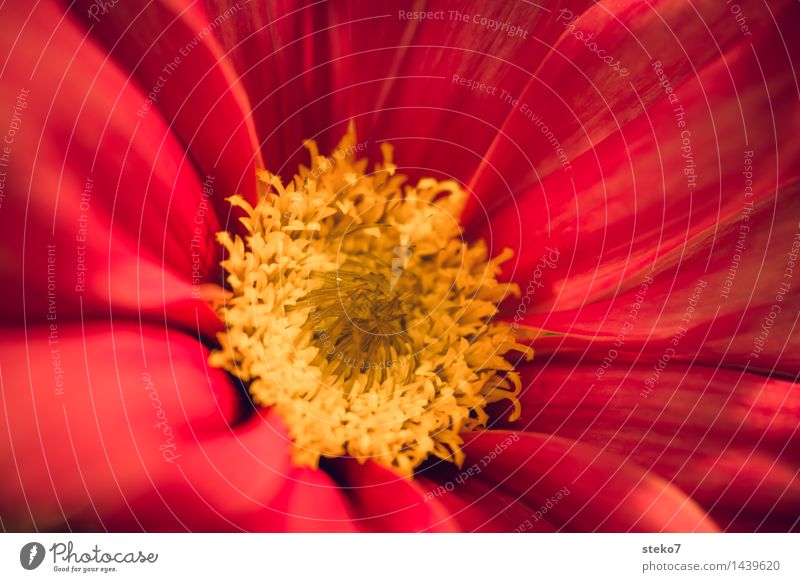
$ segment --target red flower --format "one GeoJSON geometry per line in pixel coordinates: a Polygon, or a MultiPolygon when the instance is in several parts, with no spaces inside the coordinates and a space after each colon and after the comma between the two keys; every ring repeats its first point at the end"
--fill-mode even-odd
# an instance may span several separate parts
{"type": "Polygon", "coordinates": [[[649,2],[495,3],[427,3],[423,14],[382,1],[331,3],[208,1],[205,5],[166,0],[141,8],[127,2],[45,2],[3,5],[0,179],[0,274],[5,292],[0,360],[0,517],[4,530],[200,530],[785,531],[798,529],[800,486],[798,480],[800,337],[795,331],[800,303],[798,161],[797,4],[789,1],[726,3],[649,2]],[[285,428],[276,413],[251,406],[242,387],[207,361],[221,323],[198,293],[199,283],[223,282],[214,232],[240,228],[224,198],[234,193],[256,199],[256,166],[290,176],[304,158],[303,139],[314,138],[329,152],[352,118],[374,159],[382,140],[396,145],[395,160],[406,174],[455,178],[473,193],[463,221],[469,237],[517,251],[508,276],[522,288],[522,299],[506,302],[505,318],[532,341],[537,358],[517,367],[523,378],[522,419],[508,424],[498,406],[489,430],[466,433],[463,467],[429,461],[407,480],[374,463],[332,458],[316,470],[292,465],[285,428]]]}

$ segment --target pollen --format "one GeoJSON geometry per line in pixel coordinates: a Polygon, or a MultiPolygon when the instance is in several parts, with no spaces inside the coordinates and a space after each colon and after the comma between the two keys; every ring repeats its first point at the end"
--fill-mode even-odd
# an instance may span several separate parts
{"type": "Polygon", "coordinates": [[[254,403],[276,410],[288,429],[296,465],[317,467],[321,457],[352,457],[363,463],[370,459],[407,476],[431,455],[461,465],[464,458],[461,433],[485,428],[489,419],[486,406],[504,400],[511,405],[511,421],[519,417],[521,382],[511,361],[533,357],[530,348],[517,342],[511,326],[497,321],[498,304],[510,296],[520,296],[517,285],[497,282],[501,265],[513,255],[508,248],[492,259],[484,242],[466,243],[458,222],[468,196],[458,183],[424,178],[413,187],[396,169],[391,145],[381,144],[383,160],[368,171],[368,160],[355,157],[359,150],[353,124],[330,156],[320,156],[315,141],[306,141],[311,165],[301,167],[290,183],[267,171],[258,171],[259,198],[255,207],[237,195],[227,200],[242,213],[243,236],[220,232],[216,237],[225,250],[224,268],[228,290],[214,305],[227,330],[217,336],[221,347],[211,353],[210,363],[231,373],[247,385],[254,403]]]}

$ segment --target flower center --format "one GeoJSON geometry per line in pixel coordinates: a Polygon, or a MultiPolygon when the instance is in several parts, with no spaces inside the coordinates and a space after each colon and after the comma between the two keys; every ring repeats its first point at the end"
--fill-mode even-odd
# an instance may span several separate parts
{"type": "Polygon", "coordinates": [[[508,248],[491,260],[484,242],[469,245],[462,240],[458,221],[467,196],[456,182],[424,179],[410,187],[392,162],[392,146],[381,144],[384,160],[367,174],[367,161],[358,159],[353,125],[330,157],[320,156],[313,140],[305,143],[311,155],[311,167],[300,166],[298,174],[285,186],[278,176],[260,170],[261,194],[255,208],[237,195],[228,200],[247,214],[240,219],[249,233],[243,238],[222,231],[216,236],[228,253],[223,263],[231,293],[217,309],[228,330],[218,336],[222,348],[211,353],[210,364],[226,369],[246,383],[256,404],[274,407],[284,421],[294,444],[293,459],[300,465],[317,466],[320,457],[352,456],[362,461],[373,459],[406,475],[431,455],[462,464],[461,432],[487,426],[486,405],[506,399],[513,404],[512,421],[519,415],[520,378],[504,355],[513,350],[530,359],[533,351],[517,343],[509,326],[494,321],[498,303],[510,294],[520,295],[517,285],[496,282],[502,263],[512,256],[508,248]]]}

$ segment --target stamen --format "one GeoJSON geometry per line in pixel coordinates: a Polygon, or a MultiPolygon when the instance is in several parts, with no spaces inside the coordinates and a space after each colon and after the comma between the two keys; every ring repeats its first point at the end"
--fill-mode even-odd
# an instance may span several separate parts
{"type": "Polygon", "coordinates": [[[509,295],[520,295],[516,285],[497,283],[500,265],[512,255],[508,250],[489,260],[485,243],[465,244],[457,221],[467,197],[457,182],[423,179],[414,187],[405,184],[405,177],[396,173],[391,147],[382,143],[383,163],[366,175],[366,160],[357,160],[353,125],[330,157],[320,156],[313,140],[306,143],[312,159],[286,186],[277,175],[259,171],[263,192],[255,208],[237,195],[228,200],[246,213],[240,220],[249,233],[243,238],[223,232],[216,237],[226,250],[225,267],[230,291],[216,307],[228,330],[218,336],[221,348],[211,354],[210,361],[246,382],[256,404],[274,407],[286,423],[293,442],[296,463],[316,467],[320,457],[352,456],[363,462],[370,458],[407,475],[430,455],[460,464],[463,460],[460,433],[487,425],[486,405],[509,399],[518,418],[520,379],[505,355],[511,351],[529,359],[533,351],[516,342],[509,326],[496,322],[497,304],[509,295]]]}

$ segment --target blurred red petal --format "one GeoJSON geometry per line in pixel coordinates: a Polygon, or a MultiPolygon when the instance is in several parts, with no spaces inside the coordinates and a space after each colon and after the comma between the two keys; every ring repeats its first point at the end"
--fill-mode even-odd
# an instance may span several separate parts
{"type": "Polygon", "coordinates": [[[183,147],[156,113],[144,125],[135,113],[147,98],[70,17],[66,19],[54,2],[42,2],[32,9],[22,4],[5,5],[0,12],[5,25],[20,32],[18,39],[3,34],[0,54],[7,55],[0,98],[1,107],[18,115],[18,128],[11,143],[0,218],[0,282],[6,290],[3,320],[43,321],[50,307],[48,291],[55,289],[60,318],[100,313],[111,305],[130,310],[163,310],[164,304],[190,300],[192,274],[204,274],[214,261],[213,254],[198,251],[191,244],[199,228],[201,241],[220,228],[213,213],[203,210],[203,188],[191,165],[184,163],[183,147]],[[139,277],[148,282],[137,287],[139,277]]]}
{"type": "MultiPolygon", "coordinates": [[[[534,3],[465,1],[457,4],[444,0],[425,2],[424,11],[438,18],[418,20],[400,16],[409,10],[392,1],[349,3],[349,10],[343,13],[337,9],[330,20],[339,25],[328,32],[328,42],[337,61],[331,62],[331,109],[342,118],[356,117],[365,135],[388,141],[396,148],[395,159],[403,171],[415,178],[430,175],[453,178],[467,184],[512,111],[503,95],[520,96],[531,77],[532,64],[541,61],[561,33],[550,20],[552,9],[534,3]],[[509,25],[505,30],[488,30],[481,21],[509,25]]],[[[575,11],[590,6],[591,2],[581,0],[573,3],[575,11]]],[[[486,191],[487,199],[498,194],[486,191]]]]}
{"type": "MultiPolygon", "coordinates": [[[[312,51],[307,39],[315,35],[316,28],[312,24],[312,11],[306,10],[293,0],[272,2],[241,2],[237,0],[204,1],[209,20],[216,23],[213,32],[236,73],[242,86],[248,95],[252,110],[252,121],[259,138],[266,167],[271,171],[292,175],[296,167],[296,162],[286,167],[287,151],[300,151],[304,140],[311,137],[319,130],[319,126],[312,132],[308,131],[310,114],[296,115],[298,107],[313,101],[317,90],[324,89],[323,82],[307,83],[302,87],[312,92],[300,94],[290,81],[315,65],[314,57],[320,54],[312,51]]],[[[315,22],[323,29],[325,23],[315,22]]],[[[317,116],[313,118],[315,123],[321,119],[317,116]]],[[[327,152],[329,144],[320,151],[327,152]]],[[[307,156],[300,161],[307,164],[307,156]]]]}
{"type": "MultiPolygon", "coordinates": [[[[212,21],[198,3],[175,0],[149,3],[146,7],[122,2],[102,12],[94,0],[79,0],[70,4],[70,11],[89,28],[90,32],[104,44],[110,55],[122,64],[147,96],[147,102],[141,104],[139,119],[142,125],[161,125],[163,117],[187,149],[189,158],[181,163],[195,163],[204,179],[213,178],[213,194],[209,201],[223,218],[228,215],[229,205],[223,198],[238,193],[252,200],[256,197],[255,166],[261,166],[258,142],[250,113],[249,99],[216,35],[221,20],[212,21]]],[[[220,20],[230,18],[231,13],[223,13],[220,20]]]]}
{"type": "Polygon", "coordinates": [[[293,470],[289,477],[290,482],[285,485],[273,504],[283,512],[284,522],[280,530],[274,531],[305,532],[355,532],[359,531],[357,522],[353,518],[354,513],[347,495],[331,477],[323,471],[306,468],[293,470]]]}
{"type": "Polygon", "coordinates": [[[340,486],[349,499],[355,525],[362,531],[385,532],[438,532],[455,531],[458,526],[450,517],[449,513],[438,501],[426,499],[425,491],[419,482],[401,477],[392,471],[370,461],[362,465],[353,460],[337,459],[331,463],[331,470],[340,486]]]}
{"type": "MultiPolygon", "coordinates": [[[[723,68],[734,53],[745,51],[752,58],[751,43],[763,60],[777,57],[782,64],[772,67],[784,75],[790,72],[781,56],[786,46],[779,43],[763,45],[763,37],[776,40],[775,16],[758,6],[748,12],[752,36],[744,36],[727,3],[706,2],[698,4],[661,0],[654,2],[598,2],[584,12],[570,7],[552,12],[550,23],[562,33],[545,60],[537,65],[527,86],[519,96],[520,106],[507,119],[485,157],[485,162],[469,185],[490,212],[503,204],[509,197],[555,173],[562,191],[548,194],[549,200],[572,199],[571,179],[584,182],[584,169],[595,161],[605,169],[606,164],[589,154],[607,137],[624,130],[625,126],[638,117],[649,133],[648,122],[666,118],[677,138],[671,103],[666,113],[649,112],[653,104],[664,100],[665,89],[652,63],[660,62],[670,84],[677,90],[681,106],[706,109],[702,119],[687,114],[687,125],[696,141],[717,136],[713,126],[708,127],[709,101],[720,107],[719,91],[728,92],[726,78],[717,89],[702,69],[707,63],[716,62],[716,69],[723,68]],[[682,86],[686,82],[703,84],[697,96],[682,86]],[[590,158],[579,163],[581,155],[590,158]]],[[[772,2],[772,9],[780,20],[789,21],[798,17],[796,2],[772,2]]],[[[485,222],[483,210],[474,205],[467,211],[467,224],[472,218],[485,222]]],[[[697,157],[714,157],[716,150],[706,151],[707,143],[694,143],[697,157]]],[[[743,79],[762,84],[761,72],[752,65],[743,79]]],[[[746,120],[757,125],[762,121],[763,110],[746,120]]],[[[611,188],[610,196],[623,196],[629,192],[611,188]]],[[[668,142],[664,148],[669,159],[675,153],[668,142]]],[[[625,153],[625,144],[618,144],[617,149],[625,153]]],[[[661,134],[654,142],[665,139],[661,134]]],[[[577,191],[582,198],[582,186],[577,191]]]]}
{"type": "Polygon", "coordinates": [[[491,480],[524,501],[532,509],[546,515],[548,520],[560,531],[590,532],[595,531],[620,532],[717,531],[716,525],[694,502],[677,488],[633,462],[585,444],[538,433],[518,433],[506,431],[487,431],[465,435],[466,466],[476,463],[481,467],[481,479],[491,480]],[[569,492],[554,504],[553,499],[564,487],[569,492]]]}
{"type": "Polygon", "coordinates": [[[641,362],[650,362],[667,354],[670,360],[763,371],[792,378],[800,372],[800,336],[797,332],[800,309],[800,288],[794,283],[800,251],[800,199],[796,182],[783,188],[771,199],[765,198],[750,211],[740,213],[719,224],[715,224],[679,248],[658,258],[652,266],[653,280],[640,276],[638,281],[631,281],[626,292],[581,308],[564,312],[523,314],[519,321],[566,335],[543,337],[534,342],[541,353],[580,354],[589,360],[602,361],[610,351],[641,362]]]}
{"type": "MultiPolygon", "coordinates": [[[[312,137],[320,140],[322,152],[334,147],[350,118],[355,118],[361,138],[367,139],[372,157],[379,156],[378,142],[389,139],[397,150],[396,159],[411,176],[446,174],[467,182],[509,111],[495,97],[478,95],[452,79],[473,79],[516,93],[528,82],[530,63],[541,60],[560,32],[550,25],[547,10],[523,3],[462,2],[457,6],[441,0],[425,3],[425,12],[445,14],[449,11],[513,24],[519,30],[512,35],[491,33],[477,22],[443,19],[422,21],[400,16],[412,9],[387,0],[328,3],[287,2],[250,3],[220,24],[222,41],[232,50],[232,57],[253,100],[255,116],[265,141],[267,163],[276,169],[292,168],[299,161],[306,162],[301,140],[312,137]]],[[[234,0],[206,3],[209,13],[222,16],[238,4],[234,0]]]]}
{"type": "Polygon", "coordinates": [[[253,416],[231,430],[221,431],[190,446],[184,458],[174,462],[177,470],[162,476],[147,493],[132,502],[131,516],[125,512],[111,519],[109,527],[114,530],[141,529],[148,531],[200,531],[207,532],[230,531],[277,532],[310,531],[353,531],[348,500],[325,473],[293,467],[289,461],[290,442],[279,420],[271,413],[253,416]]]}
{"type": "Polygon", "coordinates": [[[10,469],[8,477],[0,483],[0,514],[7,530],[87,529],[91,530],[280,529],[286,522],[285,509],[270,506],[295,470],[289,464],[288,440],[279,424],[257,417],[232,429],[228,426],[239,415],[237,395],[223,371],[206,366],[207,351],[196,341],[180,333],[150,327],[93,325],[85,328],[55,324],[56,328],[4,333],[0,355],[0,376],[2,380],[0,464],[10,469]]]}
{"type": "MultiPolygon", "coordinates": [[[[680,103],[672,104],[665,96],[644,115],[573,162],[576,167],[573,176],[558,171],[502,209],[479,232],[498,248],[507,246],[518,251],[519,258],[510,277],[525,287],[547,247],[561,250],[560,261],[552,268],[544,269],[547,276],[534,299],[539,309],[569,310],[636,285],[635,277],[651,270],[653,261],[668,252],[689,253],[694,238],[720,222],[739,219],[748,204],[773,198],[775,191],[800,176],[800,143],[794,138],[800,129],[800,108],[795,81],[782,39],[776,36],[734,50],[675,91],[680,103]],[[683,107],[685,128],[678,127],[674,108],[683,107]],[[696,180],[686,176],[687,168],[695,172],[696,180]]],[[[797,56],[800,46],[794,38],[790,50],[797,56]]]]}
{"type": "Polygon", "coordinates": [[[565,364],[533,365],[521,368],[528,387],[521,396],[523,416],[509,428],[551,434],[579,441],[619,454],[668,480],[702,505],[725,529],[752,531],[787,531],[800,513],[800,396],[794,383],[738,371],[674,364],[662,368],[619,361],[598,375],[598,365],[565,364]]]}
{"type": "Polygon", "coordinates": [[[452,515],[451,520],[458,524],[460,530],[468,532],[512,532],[516,530],[522,531],[549,532],[555,531],[555,527],[545,519],[531,519],[534,510],[516,495],[506,492],[501,484],[486,482],[478,476],[474,477],[463,471],[470,469],[470,464],[460,469],[448,463],[440,463],[434,468],[424,471],[416,477],[419,482],[426,490],[424,501],[435,500],[446,508],[452,515]]]}

